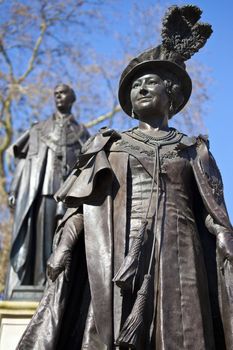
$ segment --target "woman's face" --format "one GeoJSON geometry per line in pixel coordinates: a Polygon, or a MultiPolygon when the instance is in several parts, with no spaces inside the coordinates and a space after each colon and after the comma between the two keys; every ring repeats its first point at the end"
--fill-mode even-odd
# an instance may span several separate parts
{"type": "Polygon", "coordinates": [[[143,120],[143,117],[147,117],[149,114],[153,117],[160,116],[167,116],[169,109],[169,100],[163,80],[159,76],[155,74],[145,74],[135,79],[132,84],[130,96],[133,110],[140,120],[143,120]]]}

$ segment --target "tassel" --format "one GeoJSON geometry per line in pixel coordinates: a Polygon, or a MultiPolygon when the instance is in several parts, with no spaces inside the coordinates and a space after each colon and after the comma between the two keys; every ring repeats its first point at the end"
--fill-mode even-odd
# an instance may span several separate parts
{"type": "Polygon", "coordinates": [[[117,286],[123,290],[127,290],[132,288],[133,281],[137,271],[140,254],[142,244],[144,237],[146,227],[148,222],[147,220],[143,220],[138,235],[134,240],[129,251],[122,264],[119,270],[113,279],[113,282],[115,282],[117,286]]]}
{"type": "Polygon", "coordinates": [[[139,339],[140,332],[143,325],[143,319],[144,311],[147,299],[148,289],[151,277],[151,275],[147,274],[144,276],[144,280],[140,289],[137,294],[137,297],[132,310],[121,330],[116,343],[118,346],[129,347],[134,349],[137,347],[137,343],[139,339]]]}

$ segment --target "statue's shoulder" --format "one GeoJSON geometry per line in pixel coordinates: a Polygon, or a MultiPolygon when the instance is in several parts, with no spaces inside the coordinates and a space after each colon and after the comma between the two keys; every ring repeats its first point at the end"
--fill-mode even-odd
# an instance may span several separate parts
{"type": "Polygon", "coordinates": [[[209,188],[210,189],[209,193],[213,193],[212,194],[217,204],[224,203],[223,192],[223,183],[221,173],[214,157],[210,150],[210,145],[209,140],[207,135],[198,135],[197,139],[196,150],[196,157],[193,163],[193,168],[197,178],[203,177],[200,183],[205,183],[205,187],[204,191],[209,188]]]}
{"type": "Polygon", "coordinates": [[[47,118],[49,119],[38,121],[39,120],[34,120],[31,125],[29,129],[30,134],[31,132],[33,133],[40,130],[45,129],[52,123],[52,119],[51,118],[47,118]]]}
{"type": "Polygon", "coordinates": [[[208,135],[203,135],[201,134],[197,136],[189,136],[183,133],[179,132],[179,134],[181,137],[179,143],[177,147],[179,149],[185,149],[187,148],[191,153],[195,154],[200,153],[200,150],[204,148],[205,150],[209,150],[209,142],[208,135]]]}
{"type": "Polygon", "coordinates": [[[209,139],[208,135],[199,134],[196,138],[197,140],[197,147],[200,147],[201,145],[205,146],[209,151],[210,145],[209,139]]]}
{"type": "Polygon", "coordinates": [[[32,122],[29,127],[28,129],[29,133],[30,131],[38,128],[40,123],[39,121],[35,120],[33,121],[32,122]]]}
{"type": "Polygon", "coordinates": [[[98,152],[105,148],[106,148],[107,144],[111,144],[117,140],[121,138],[121,134],[115,130],[107,127],[102,127],[96,134],[91,136],[85,143],[82,148],[81,153],[82,154],[93,154],[98,152]]]}
{"type": "Polygon", "coordinates": [[[212,169],[213,170],[214,169],[218,171],[218,173],[220,173],[213,155],[210,150],[210,144],[209,139],[207,135],[198,135],[197,140],[197,144],[196,148],[197,150],[197,154],[202,164],[208,164],[208,167],[212,169]]]}
{"type": "Polygon", "coordinates": [[[213,156],[210,151],[210,144],[208,135],[199,134],[196,138],[196,144],[195,146],[197,158],[201,159],[203,163],[204,162],[208,162],[210,160],[208,159],[213,159],[213,156]]]}

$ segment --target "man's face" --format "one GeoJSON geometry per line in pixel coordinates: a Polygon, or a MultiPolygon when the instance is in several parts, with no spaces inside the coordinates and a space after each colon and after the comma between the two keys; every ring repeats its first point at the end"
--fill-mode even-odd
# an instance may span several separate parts
{"type": "Polygon", "coordinates": [[[152,74],[147,74],[140,76],[133,81],[130,96],[133,110],[140,120],[143,120],[143,116],[150,114],[153,116],[159,115],[167,113],[169,106],[169,100],[163,80],[157,75],[150,73],[152,74]]]}
{"type": "Polygon", "coordinates": [[[71,91],[67,86],[63,85],[58,85],[60,86],[57,86],[54,92],[55,103],[58,110],[60,110],[64,112],[70,111],[71,107],[73,103],[73,96],[71,91]]]}

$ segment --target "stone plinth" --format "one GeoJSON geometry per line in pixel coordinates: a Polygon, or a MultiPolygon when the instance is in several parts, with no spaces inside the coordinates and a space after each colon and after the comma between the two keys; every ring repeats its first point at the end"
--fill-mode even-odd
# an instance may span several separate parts
{"type": "Polygon", "coordinates": [[[25,329],[36,309],[39,302],[11,301],[0,301],[0,350],[15,350],[18,343],[25,329]]]}

